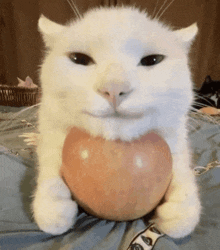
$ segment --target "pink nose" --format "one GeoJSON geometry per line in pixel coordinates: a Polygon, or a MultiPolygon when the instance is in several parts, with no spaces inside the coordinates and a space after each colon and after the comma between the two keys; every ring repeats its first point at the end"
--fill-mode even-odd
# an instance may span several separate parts
{"type": "Polygon", "coordinates": [[[115,109],[119,106],[122,101],[132,92],[130,85],[123,83],[122,84],[116,83],[117,84],[112,83],[110,84],[108,84],[102,87],[97,90],[99,94],[109,101],[109,102],[113,107],[115,109]]]}

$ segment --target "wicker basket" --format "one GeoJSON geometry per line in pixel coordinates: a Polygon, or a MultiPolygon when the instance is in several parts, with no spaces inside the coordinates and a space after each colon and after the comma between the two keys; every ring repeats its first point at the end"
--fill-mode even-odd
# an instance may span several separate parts
{"type": "Polygon", "coordinates": [[[30,106],[35,104],[39,102],[40,96],[40,92],[39,88],[29,88],[13,86],[13,87],[2,85],[0,85],[0,105],[7,106],[19,107],[24,106],[30,106]]]}

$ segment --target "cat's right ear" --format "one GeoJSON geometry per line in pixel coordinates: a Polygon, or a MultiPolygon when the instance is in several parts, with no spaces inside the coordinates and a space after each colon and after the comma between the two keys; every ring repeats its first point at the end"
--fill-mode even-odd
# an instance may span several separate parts
{"type": "Polygon", "coordinates": [[[38,28],[43,37],[45,44],[48,47],[53,47],[54,42],[56,38],[58,38],[65,29],[66,27],[62,25],[56,23],[50,20],[43,15],[41,15],[38,21],[38,28]]]}

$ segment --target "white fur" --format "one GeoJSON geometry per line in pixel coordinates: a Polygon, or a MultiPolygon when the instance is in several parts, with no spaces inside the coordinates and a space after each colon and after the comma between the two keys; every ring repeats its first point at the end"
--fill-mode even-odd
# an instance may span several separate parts
{"type": "Polygon", "coordinates": [[[39,130],[40,134],[38,143],[39,173],[33,206],[34,216],[40,228],[48,233],[59,234],[68,230],[74,222],[77,211],[76,203],[71,200],[70,193],[59,175],[62,148],[69,126],[75,126],[85,129],[94,136],[100,135],[106,139],[118,139],[130,141],[151,130],[155,130],[162,135],[169,145],[173,156],[173,178],[166,196],[166,202],[157,208],[157,215],[155,219],[159,228],[169,235],[176,238],[185,236],[193,231],[199,220],[201,210],[196,183],[190,165],[189,149],[187,144],[186,115],[193,98],[190,74],[187,59],[189,47],[197,32],[197,28],[195,24],[185,29],[174,31],[159,22],[148,17],[146,13],[134,8],[122,7],[115,8],[103,8],[91,10],[81,19],[64,26],[59,25],[42,16],[39,21],[39,28],[49,49],[43,62],[40,75],[43,91],[42,102],[39,115],[39,130]],[[122,87],[126,86],[133,91],[125,98],[121,102],[117,109],[120,115],[119,117],[109,116],[114,110],[106,98],[99,94],[98,89],[115,83],[122,87]],[[89,66],[76,65],[66,56],[70,52],[80,52],[91,56],[96,63],[89,66]],[[160,63],[154,66],[146,67],[139,65],[141,58],[152,54],[162,54],[167,57],[160,63]]]}

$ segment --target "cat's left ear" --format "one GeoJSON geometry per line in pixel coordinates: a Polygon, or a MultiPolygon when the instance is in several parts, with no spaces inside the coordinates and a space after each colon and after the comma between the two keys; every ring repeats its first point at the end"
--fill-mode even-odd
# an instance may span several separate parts
{"type": "Polygon", "coordinates": [[[197,23],[195,23],[191,25],[186,28],[180,29],[176,31],[175,31],[177,36],[183,43],[186,48],[189,48],[191,44],[195,38],[198,32],[198,28],[197,23]]]}

